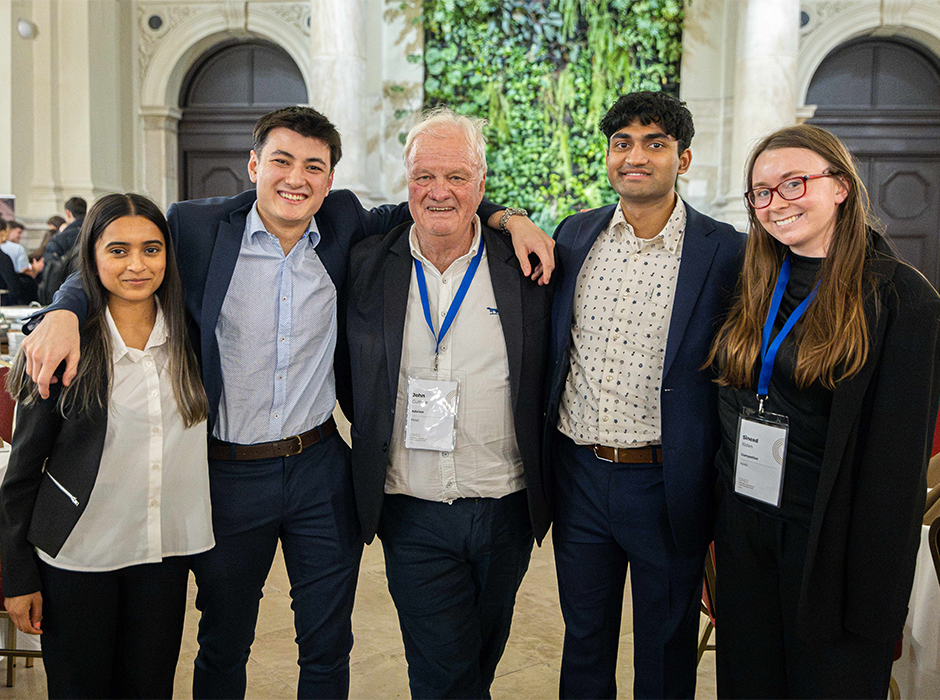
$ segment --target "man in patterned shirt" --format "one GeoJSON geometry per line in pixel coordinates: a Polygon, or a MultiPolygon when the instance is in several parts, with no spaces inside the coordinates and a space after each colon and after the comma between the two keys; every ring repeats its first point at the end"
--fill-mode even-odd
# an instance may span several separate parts
{"type": "Polygon", "coordinates": [[[551,379],[544,451],[556,471],[554,543],[561,604],[566,626],[560,697],[615,698],[616,667],[625,576],[630,564],[633,603],[635,698],[692,697],[695,689],[698,607],[706,548],[711,539],[713,460],[718,444],[717,393],[709,371],[702,368],[718,320],[726,311],[738,274],[744,238],[731,227],[696,212],[675,193],[675,182],[691,165],[692,116],[683,103],[666,93],[637,92],[619,98],[599,124],[608,141],[606,160],[609,180],[620,203],[566,218],[554,232],[561,273],[553,303],[551,379]]]}

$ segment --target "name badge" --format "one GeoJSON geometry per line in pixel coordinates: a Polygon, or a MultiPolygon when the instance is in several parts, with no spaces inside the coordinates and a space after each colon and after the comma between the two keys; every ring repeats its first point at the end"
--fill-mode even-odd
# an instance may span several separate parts
{"type": "Polygon", "coordinates": [[[734,489],[736,493],[774,506],[779,507],[781,498],[788,436],[788,420],[786,416],[766,412],[760,413],[744,407],[739,415],[735,460],[734,489]]]}
{"type": "Polygon", "coordinates": [[[459,383],[456,381],[408,376],[407,414],[405,424],[405,448],[438,451],[453,451],[456,441],[456,423],[459,392],[459,383]]]}

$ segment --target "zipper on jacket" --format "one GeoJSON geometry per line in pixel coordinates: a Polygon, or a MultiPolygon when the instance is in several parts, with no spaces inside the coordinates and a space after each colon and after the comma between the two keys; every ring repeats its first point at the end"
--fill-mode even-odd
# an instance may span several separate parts
{"type": "Polygon", "coordinates": [[[48,472],[45,473],[52,481],[71,501],[75,506],[79,506],[80,504],[77,498],[73,495],[59,482],[48,472]]]}

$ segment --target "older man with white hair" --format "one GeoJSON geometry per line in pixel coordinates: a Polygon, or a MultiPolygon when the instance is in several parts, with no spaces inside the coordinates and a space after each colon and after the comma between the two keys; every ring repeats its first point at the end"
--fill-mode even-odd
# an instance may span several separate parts
{"type": "Polygon", "coordinates": [[[486,169],[483,123],[441,108],[430,113],[408,134],[404,154],[409,186],[409,204],[414,221],[358,245],[350,256],[347,328],[354,386],[353,471],[357,502],[367,541],[378,531],[384,547],[389,588],[399,613],[413,698],[489,697],[489,688],[509,634],[516,593],[528,566],[534,536],[540,543],[551,521],[550,479],[541,470],[542,388],[550,323],[551,286],[540,286],[524,277],[507,236],[483,225],[476,213],[484,192],[486,169]]]}

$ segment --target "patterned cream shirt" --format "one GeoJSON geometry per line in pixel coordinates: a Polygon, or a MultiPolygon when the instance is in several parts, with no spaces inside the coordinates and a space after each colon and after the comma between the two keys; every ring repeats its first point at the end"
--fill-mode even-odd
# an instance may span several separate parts
{"type": "Polygon", "coordinates": [[[665,352],[686,223],[686,210],[681,199],[676,196],[676,204],[664,229],[651,239],[637,238],[618,204],[607,229],[598,236],[582,266],[577,279],[571,329],[570,368],[560,406],[558,429],[578,444],[596,444],[618,447],[635,447],[661,443],[661,390],[665,352]]]}

